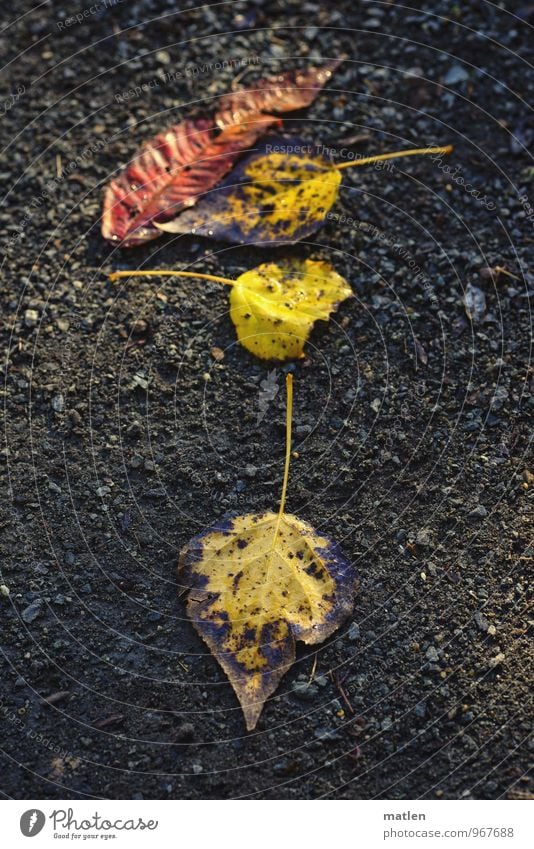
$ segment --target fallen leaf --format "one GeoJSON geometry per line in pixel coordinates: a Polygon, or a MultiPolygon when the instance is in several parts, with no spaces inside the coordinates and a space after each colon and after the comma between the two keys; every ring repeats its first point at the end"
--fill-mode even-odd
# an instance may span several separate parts
{"type": "Polygon", "coordinates": [[[292,376],[287,374],[286,459],[279,511],[228,517],[191,540],[181,553],[179,563],[179,581],[189,587],[187,610],[196,630],[205,641],[227,675],[240,702],[248,730],[254,729],[267,698],[272,694],[295,659],[295,640],[310,644],[319,643],[334,632],[352,609],[357,585],[353,568],[343,557],[337,545],[295,516],[284,512],[291,450],[292,376]]]}
{"type": "MultiPolygon", "coordinates": [[[[228,178],[214,191],[202,198],[193,210],[188,210],[173,220],[158,225],[158,229],[171,233],[191,233],[234,243],[293,243],[310,235],[321,226],[328,212],[336,200],[342,175],[324,159],[306,154],[266,153],[270,148],[281,144],[281,139],[267,139],[258,151],[237,165],[228,178]]],[[[285,140],[288,147],[307,149],[307,145],[300,139],[285,140]]]]}
{"type": "Polygon", "coordinates": [[[230,299],[230,316],[236,328],[238,339],[244,347],[260,359],[271,360],[288,360],[302,357],[305,344],[316,321],[321,319],[326,321],[339,304],[353,294],[348,283],[326,261],[294,260],[280,266],[274,263],[266,263],[241,274],[236,280],[193,272],[171,271],[120,271],[109,275],[112,280],[132,276],[173,276],[212,280],[231,286],[230,299]]]}
{"type": "Polygon", "coordinates": [[[349,285],[327,262],[307,260],[294,260],[282,266],[271,263],[266,263],[239,276],[230,293],[230,315],[242,345],[261,359],[288,360],[304,356],[304,346],[316,320],[328,320],[330,313],[337,308],[338,304],[353,294],[349,285]]]}
{"type": "Polygon", "coordinates": [[[335,165],[322,157],[309,154],[310,144],[301,139],[273,137],[265,140],[255,152],[239,163],[227,178],[213,191],[205,195],[195,206],[172,220],[155,224],[163,232],[186,234],[190,233],[233,243],[292,244],[314,233],[323,223],[337,198],[342,178],[340,173],[343,169],[399,157],[450,151],[450,147],[413,149],[363,158],[335,165]],[[289,152],[268,152],[278,148],[289,152]]]}
{"type": "Polygon", "coordinates": [[[281,126],[281,120],[266,112],[287,112],[309,105],[330,77],[341,60],[335,60],[319,68],[314,67],[292,71],[280,76],[259,80],[254,87],[223,96],[214,120],[206,118],[188,119],[157,135],[145,144],[118,178],[111,181],[105,189],[102,220],[102,235],[108,240],[121,243],[121,247],[132,247],[157,238],[160,234],[154,224],[171,218],[183,209],[194,204],[199,197],[218,183],[231,169],[238,157],[270,129],[281,126]]]}
{"type": "Polygon", "coordinates": [[[256,113],[279,113],[297,110],[309,106],[323,87],[329,81],[342,59],[328,61],[323,67],[311,67],[303,69],[296,69],[280,75],[260,80],[248,88],[227,94],[220,99],[215,121],[221,130],[233,124],[240,124],[256,113]]]}
{"type": "Polygon", "coordinates": [[[250,148],[263,133],[277,123],[277,119],[258,115],[250,124],[229,127],[218,134],[211,121],[204,119],[186,120],[148,141],[118,178],[111,181],[105,189],[102,220],[102,235],[108,240],[120,243],[122,247],[133,247],[159,237],[161,232],[155,227],[155,222],[171,218],[181,210],[195,203],[199,196],[217,184],[228,172],[245,149],[250,148]]]}

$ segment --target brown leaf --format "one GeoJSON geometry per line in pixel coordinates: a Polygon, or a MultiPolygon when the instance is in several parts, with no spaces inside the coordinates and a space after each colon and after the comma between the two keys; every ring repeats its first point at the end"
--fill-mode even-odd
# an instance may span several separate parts
{"type": "Polygon", "coordinates": [[[319,92],[330,79],[336,69],[343,60],[337,59],[328,62],[320,68],[314,67],[293,70],[284,74],[260,80],[249,88],[227,94],[221,98],[216,116],[216,124],[222,129],[232,125],[239,124],[257,113],[283,113],[307,107],[311,104],[319,92]]]}

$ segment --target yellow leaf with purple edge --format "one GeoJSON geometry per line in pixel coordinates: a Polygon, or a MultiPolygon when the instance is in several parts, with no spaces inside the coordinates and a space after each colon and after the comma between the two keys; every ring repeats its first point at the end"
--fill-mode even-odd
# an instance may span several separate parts
{"type": "Polygon", "coordinates": [[[452,146],[408,149],[389,153],[367,156],[335,164],[310,151],[313,145],[298,138],[275,138],[267,139],[258,150],[237,165],[227,178],[215,189],[207,193],[196,205],[172,220],[154,224],[160,229],[168,233],[194,234],[239,244],[261,244],[268,245],[291,244],[308,237],[323,224],[337,198],[342,179],[341,172],[345,169],[398,158],[422,155],[450,153],[452,146]]]}
{"type": "Polygon", "coordinates": [[[196,630],[207,644],[228,677],[241,705],[248,731],[254,729],[266,700],[275,690],[295,659],[296,640],[309,644],[320,643],[335,631],[352,610],[357,583],[353,567],[343,557],[336,543],[296,516],[284,512],[291,446],[292,379],[288,374],[287,391],[286,459],[280,509],[226,518],[192,539],[181,552],[179,563],[179,581],[189,589],[187,610],[196,630]]]}
{"type": "Polygon", "coordinates": [[[293,243],[306,237],[318,229],[337,198],[341,179],[341,172],[321,158],[303,154],[255,153],[234,169],[229,178],[199,201],[195,208],[187,211],[171,221],[158,224],[159,229],[172,233],[192,233],[235,243],[293,243]]]}

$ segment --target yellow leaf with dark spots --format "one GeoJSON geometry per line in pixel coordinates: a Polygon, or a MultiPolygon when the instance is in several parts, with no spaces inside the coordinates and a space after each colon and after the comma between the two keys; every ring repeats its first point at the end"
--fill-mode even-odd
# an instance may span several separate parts
{"type": "Polygon", "coordinates": [[[242,274],[235,280],[198,272],[180,271],[118,271],[109,276],[112,280],[132,276],[176,276],[210,280],[230,286],[230,316],[236,328],[238,339],[244,347],[259,358],[269,360],[288,360],[303,356],[303,349],[315,322],[320,319],[326,321],[339,304],[352,295],[352,290],[346,281],[326,262],[306,259],[290,261],[280,266],[274,263],[265,263],[242,274]]]}
{"type": "Polygon", "coordinates": [[[188,211],[171,221],[158,224],[159,229],[173,233],[192,233],[238,243],[267,242],[293,243],[305,237],[319,228],[336,199],[341,181],[341,173],[320,157],[297,154],[254,154],[232,172],[229,180],[222,183],[218,189],[201,199],[194,210],[188,211]]]}
{"type": "Polygon", "coordinates": [[[295,260],[280,266],[274,263],[263,264],[240,275],[235,282],[230,294],[230,314],[241,344],[259,358],[283,360],[293,359],[303,356],[303,349],[315,322],[320,319],[326,321],[339,304],[352,295],[352,290],[346,281],[326,262],[308,260],[300,261],[295,260]]]}
{"type": "Polygon", "coordinates": [[[426,154],[448,153],[453,149],[449,146],[432,148],[418,148],[364,157],[335,164],[313,152],[313,146],[300,139],[284,139],[272,138],[264,142],[257,151],[238,164],[226,179],[215,189],[207,193],[195,206],[169,221],[155,222],[155,226],[166,232],[183,234],[190,233],[234,243],[248,244],[257,243],[269,245],[293,243],[308,237],[323,224],[338,195],[343,170],[390,159],[426,154]]]}
{"type": "Polygon", "coordinates": [[[288,375],[288,404],[286,438],[286,459],[280,511],[229,517],[195,537],[181,552],[179,568],[180,582],[190,587],[187,609],[195,627],[225,671],[240,702],[248,730],[254,729],[265,702],[295,659],[295,640],[310,644],[319,643],[334,632],[351,611],[357,583],[352,566],[345,560],[336,544],[302,520],[284,512],[290,458],[292,390],[291,375],[288,375]]]}

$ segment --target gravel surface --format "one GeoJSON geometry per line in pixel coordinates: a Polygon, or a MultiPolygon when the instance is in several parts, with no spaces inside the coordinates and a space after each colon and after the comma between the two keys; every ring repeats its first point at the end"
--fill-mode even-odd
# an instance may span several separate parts
{"type": "Polygon", "coordinates": [[[0,694],[2,793],[14,798],[529,798],[530,669],[528,636],[529,501],[534,485],[528,453],[530,306],[534,277],[527,267],[533,241],[532,84],[526,63],[534,8],[524,3],[424,2],[416,6],[376,2],[239,2],[199,8],[162,0],[109,4],[3,2],[0,41],[4,56],[1,184],[2,309],[5,416],[0,587],[2,662],[0,694]],[[166,238],[135,250],[113,250],[99,233],[102,187],[147,137],[196,110],[211,109],[237,75],[246,84],[258,76],[342,55],[348,57],[314,105],[285,121],[286,131],[330,147],[339,159],[398,148],[453,143],[452,157],[414,159],[346,172],[335,214],[311,241],[288,249],[238,248],[192,237],[166,238]],[[256,731],[248,735],[232,689],[187,620],[176,577],[177,552],[190,538],[226,512],[273,508],[279,497],[284,451],[284,371],[295,374],[295,427],[288,509],[337,540],[362,577],[353,616],[323,646],[298,649],[297,661],[265,708],[256,731]],[[143,279],[110,283],[105,273],[117,268],[187,268],[232,277],[263,260],[287,255],[329,260],[350,282],[356,296],[313,332],[304,361],[284,367],[260,363],[237,344],[223,287],[197,280],[143,279]]]}

